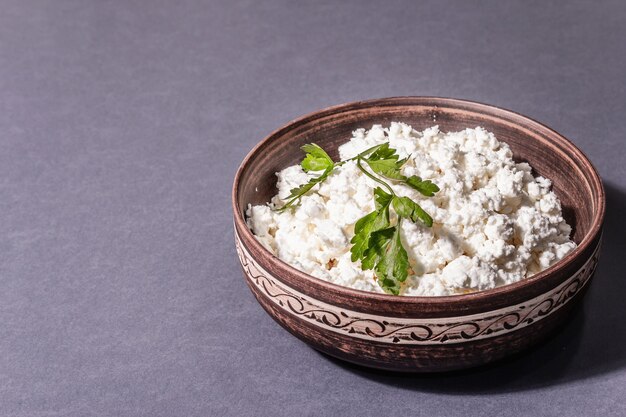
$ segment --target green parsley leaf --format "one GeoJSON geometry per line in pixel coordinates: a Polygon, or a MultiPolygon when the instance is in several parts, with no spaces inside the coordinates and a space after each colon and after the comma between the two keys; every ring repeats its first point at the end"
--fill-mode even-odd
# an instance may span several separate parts
{"type": "Polygon", "coordinates": [[[355,226],[355,234],[351,241],[353,245],[350,250],[351,252],[351,260],[354,262],[364,257],[366,252],[371,245],[370,241],[372,233],[389,227],[390,223],[389,214],[389,209],[392,197],[391,195],[386,193],[378,187],[375,191],[376,206],[376,210],[358,220],[355,226]]]}
{"type": "Polygon", "coordinates": [[[440,191],[439,187],[430,180],[423,180],[418,176],[413,175],[413,176],[407,178],[405,183],[419,192],[425,196],[432,197],[436,192],[440,191]]]}
{"type": "Polygon", "coordinates": [[[355,225],[355,234],[351,240],[352,246],[350,250],[351,252],[351,260],[354,262],[362,258],[369,247],[372,228],[375,218],[379,215],[378,211],[374,211],[358,220],[355,225]]]}
{"type": "Polygon", "coordinates": [[[376,266],[380,260],[393,236],[394,230],[394,226],[371,233],[370,244],[361,260],[362,269],[367,270],[375,269],[376,266]]]}
{"type": "Polygon", "coordinates": [[[405,218],[410,219],[414,222],[421,220],[426,226],[431,227],[433,222],[432,217],[427,213],[414,201],[407,197],[400,197],[394,196],[392,201],[393,207],[397,214],[401,217],[405,218]]]}
{"type": "Polygon", "coordinates": [[[306,144],[300,148],[307,154],[301,163],[302,168],[305,172],[314,171],[320,171],[328,169],[333,167],[334,163],[330,157],[322,148],[315,144],[306,144]]]}
{"type": "Polygon", "coordinates": [[[374,190],[374,196],[376,208],[378,211],[381,208],[390,204],[392,197],[392,195],[386,192],[381,188],[377,186],[374,190]]]}
{"type": "Polygon", "coordinates": [[[404,180],[406,177],[401,174],[400,169],[406,161],[406,159],[399,160],[399,156],[397,154],[395,149],[389,148],[389,144],[385,143],[378,148],[367,157],[364,159],[373,171],[378,174],[391,179],[404,180]]]}
{"type": "Polygon", "coordinates": [[[409,264],[407,253],[402,244],[400,234],[400,221],[396,226],[391,228],[394,232],[385,245],[379,260],[375,268],[377,275],[379,285],[387,292],[398,296],[400,289],[400,284],[405,281],[408,275],[409,264]]]}
{"type": "Polygon", "coordinates": [[[399,157],[396,153],[396,149],[390,148],[388,141],[387,143],[382,144],[371,153],[368,159],[373,160],[377,160],[394,159],[397,161],[399,157]]]}

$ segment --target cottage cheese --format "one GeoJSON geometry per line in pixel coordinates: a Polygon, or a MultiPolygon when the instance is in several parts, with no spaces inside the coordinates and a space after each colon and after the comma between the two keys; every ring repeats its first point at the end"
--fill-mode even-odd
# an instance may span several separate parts
{"type": "MultiPolygon", "coordinates": [[[[404,123],[392,123],[387,129],[375,124],[369,131],[362,129],[354,131],[351,140],[339,147],[341,160],[348,159],[368,148],[388,140],[402,158],[410,157],[401,170],[405,176],[415,175],[431,180],[441,188],[434,197],[425,197],[409,187],[401,184],[393,184],[394,191],[401,196],[408,196],[420,204],[434,219],[432,229],[406,220],[401,225],[401,236],[412,269],[401,291],[402,296],[440,296],[484,290],[515,282],[540,272],[561,259],[577,246],[570,238],[571,228],[563,219],[559,200],[550,189],[552,183],[544,177],[533,178],[529,164],[514,162],[509,146],[481,127],[443,134],[436,125],[420,133],[404,123]]],[[[303,198],[299,207],[279,213],[271,209],[283,205],[292,188],[308,181],[310,176],[297,165],[286,168],[277,174],[278,193],[268,205],[249,206],[247,212],[249,227],[264,246],[281,259],[298,269],[321,279],[360,290],[382,292],[371,270],[364,271],[350,259],[350,240],[354,233],[354,224],[358,219],[374,210],[373,189],[378,185],[362,173],[353,162],[347,162],[332,173],[328,179],[303,198]]]]}

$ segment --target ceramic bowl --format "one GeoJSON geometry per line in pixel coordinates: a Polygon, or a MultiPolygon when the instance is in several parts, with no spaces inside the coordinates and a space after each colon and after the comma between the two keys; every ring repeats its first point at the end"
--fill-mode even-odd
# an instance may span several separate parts
{"type": "Polygon", "coordinates": [[[463,100],[426,97],[398,97],[350,103],[318,111],[288,123],[265,138],[247,156],[236,173],[232,193],[236,246],[247,284],[262,307],[288,331],[320,351],[344,360],[371,367],[403,371],[442,371],[481,365],[521,351],[543,339],[563,322],[588,288],[598,260],[605,207],[605,196],[601,180],[591,163],[579,149],[557,132],[520,114],[492,106],[463,100]],[[276,192],[276,172],[301,160],[300,146],[314,141],[337,158],[337,146],[349,140],[352,130],[377,124],[387,125],[392,121],[406,122],[419,131],[436,124],[444,131],[456,131],[469,127],[482,126],[510,145],[516,160],[529,162],[536,174],[549,178],[562,204],[564,216],[573,229],[573,238],[578,247],[563,259],[545,271],[513,284],[471,294],[437,297],[405,297],[359,291],[330,283],[301,272],[275,257],[257,241],[244,222],[246,205],[267,203],[276,192]]]}

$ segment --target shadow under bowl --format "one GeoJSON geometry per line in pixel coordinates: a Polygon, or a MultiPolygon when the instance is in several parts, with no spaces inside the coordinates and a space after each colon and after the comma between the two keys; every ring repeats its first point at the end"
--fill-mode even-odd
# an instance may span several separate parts
{"type": "Polygon", "coordinates": [[[605,195],[600,177],[585,155],[562,135],[535,121],[519,114],[492,106],[463,100],[428,97],[399,97],[349,103],[318,111],[293,121],[269,135],[247,155],[236,174],[232,192],[236,245],[247,283],[261,306],[287,330],[315,348],[338,358],[362,365],[382,369],[415,372],[444,371],[482,365],[518,352],[545,338],[561,323],[583,295],[594,273],[598,258],[605,210],[605,195]],[[300,146],[315,141],[337,159],[337,147],[348,140],[355,129],[380,124],[387,125],[392,121],[406,122],[420,131],[437,123],[442,131],[453,131],[482,126],[511,147],[515,160],[529,162],[535,174],[549,178],[562,204],[564,216],[573,229],[573,239],[579,246],[563,259],[543,272],[513,284],[471,294],[439,297],[402,297],[360,291],[332,284],[299,271],[275,257],[258,242],[244,222],[247,204],[265,204],[275,193],[275,173],[288,166],[298,163],[302,156],[300,146]]]}

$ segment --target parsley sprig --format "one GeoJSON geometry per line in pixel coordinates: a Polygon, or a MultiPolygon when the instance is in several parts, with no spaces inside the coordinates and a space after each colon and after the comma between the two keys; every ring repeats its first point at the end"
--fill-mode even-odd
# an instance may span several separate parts
{"type": "Polygon", "coordinates": [[[335,162],[322,148],[315,144],[308,144],[301,147],[306,155],[301,164],[305,172],[322,172],[317,176],[312,178],[306,183],[292,189],[284,205],[277,211],[283,211],[300,204],[302,197],[327,178],[338,167],[349,161],[355,161],[358,168],[367,176],[382,186],[374,189],[375,210],[361,218],[355,224],[355,234],[351,241],[351,260],[355,262],[360,259],[362,270],[374,270],[379,284],[385,292],[398,295],[402,284],[408,276],[409,265],[408,256],[400,237],[401,224],[404,219],[431,227],[433,222],[432,217],[422,209],[418,203],[408,197],[397,196],[388,181],[405,184],[429,198],[439,191],[439,187],[429,180],[424,180],[415,175],[406,178],[400,171],[408,158],[400,159],[395,149],[391,148],[387,142],[370,148],[348,160],[335,162]],[[390,208],[394,211],[397,219],[395,225],[391,223],[390,208]]]}

